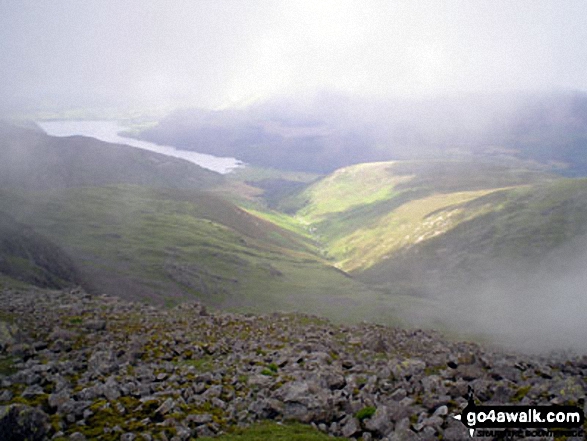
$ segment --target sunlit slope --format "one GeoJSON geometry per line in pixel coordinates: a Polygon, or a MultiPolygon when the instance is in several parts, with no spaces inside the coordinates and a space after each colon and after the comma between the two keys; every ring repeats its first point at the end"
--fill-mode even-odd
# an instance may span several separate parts
{"type": "Polygon", "coordinates": [[[394,188],[399,184],[410,180],[412,176],[395,174],[389,171],[394,162],[380,162],[360,164],[340,169],[329,175],[306,190],[301,196],[304,205],[302,209],[298,211],[297,215],[312,223],[325,219],[330,215],[347,211],[355,207],[369,205],[378,201],[390,199],[395,195],[394,188]]]}
{"type": "Polygon", "coordinates": [[[210,305],[239,310],[264,311],[280,309],[319,313],[337,319],[377,319],[378,301],[376,294],[318,258],[308,240],[248,213],[213,195],[197,191],[153,190],[131,186],[112,186],[101,188],[78,188],[31,194],[1,193],[0,204],[16,218],[54,241],[73,257],[88,287],[94,292],[104,292],[135,299],[167,304],[195,297],[210,305]]]}
{"type": "Polygon", "coordinates": [[[476,285],[487,282],[504,283],[501,279],[514,277],[519,280],[549,274],[556,276],[577,259],[582,257],[584,250],[579,249],[587,234],[587,179],[562,179],[554,181],[491,192],[485,195],[439,211],[428,217],[430,222],[443,216],[446,220],[453,212],[462,219],[442,233],[402,248],[393,254],[393,259],[378,261],[356,274],[359,278],[380,285],[402,285],[423,293],[435,294],[472,283],[476,285]]]}
{"type": "Polygon", "coordinates": [[[434,238],[445,234],[460,224],[492,211],[495,207],[493,203],[469,204],[493,193],[549,181],[552,177],[537,171],[518,169],[497,164],[449,161],[410,161],[364,164],[348,167],[337,171],[309,187],[294,198],[300,206],[295,217],[306,223],[323,245],[329,257],[343,270],[356,273],[364,271],[371,267],[393,259],[396,254],[420,245],[434,238]]]}
{"type": "Polygon", "coordinates": [[[408,249],[418,244],[448,232],[461,222],[471,219],[481,214],[488,208],[483,206],[475,210],[467,210],[462,207],[464,203],[474,200],[496,190],[478,190],[443,194],[436,194],[407,202],[386,215],[380,217],[377,221],[357,230],[345,237],[332,241],[328,246],[329,254],[337,261],[337,265],[346,271],[361,271],[379,263],[380,261],[392,258],[397,251],[408,249]]]}

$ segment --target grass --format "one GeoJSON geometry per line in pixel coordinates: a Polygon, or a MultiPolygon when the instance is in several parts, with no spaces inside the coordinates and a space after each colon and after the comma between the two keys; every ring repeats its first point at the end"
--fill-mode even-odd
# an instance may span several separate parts
{"type": "Polygon", "coordinates": [[[481,190],[477,191],[437,194],[405,203],[385,216],[381,216],[377,221],[356,230],[351,234],[332,243],[327,247],[329,254],[335,258],[341,268],[347,271],[363,270],[387,258],[394,252],[402,248],[417,244],[430,238],[444,233],[460,222],[477,215],[482,211],[463,210],[459,205],[485,195],[494,190],[481,190]]]}
{"type": "MultiPolygon", "coordinates": [[[[268,440],[297,441],[325,441],[333,439],[333,438],[315,429],[310,426],[297,423],[288,423],[262,422],[246,428],[236,428],[230,433],[214,438],[205,437],[197,439],[212,441],[212,440],[225,441],[264,441],[268,440]]],[[[346,439],[344,438],[334,438],[335,439],[346,439]]]]}
{"type": "MultiPolygon", "coordinates": [[[[486,215],[494,213],[503,218],[497,225],[497,240],[509,231],[535,224],[535,220],[525,218],[525,213],[539,218],[542,223],[547,216],[552,227],[540,228],[543,240],[560,243],[570,238],[565,236],[555,237],[556,226],[571,222],[579,224],[585,215],[565,212],[543,216],[544,212],[552,209],[555,200],[568,199],[578,184],[575,180],[568,182],[537,171],[523,170],[492,163],[457,161],[398,161],[355,165],[341,169],[313,184],[297,196],[298,210],[292,219],[302,221],[314,239],[321,244],[325,256],[337,267],[353,274],[361,274],[373,267],[384,269],[399,253],[410,253],[439,238],[445,237],[450,231],[475,219],[485,222],[486,215]],[[550,195],[544,200],[535,200],[525,211],[523,207],[516,207],[515,224],[507,222],[505,206],[512,207],[511,200],[527,198],[528,192],[541,193],[546,190],[550,195]]],[[[362,277],[362,281],[368,282],[368,277],[362,277]]]]}
{"type": "Polygon", "coordinates": [[[401,182],[409,181],[410,177],[396,176],[389,172],[392,162],[381,162],[356,165],[340,169],[311,186],[297,197],[308,201],[305,205],[297,214],[308,222],[315,222],[325,218],[328,214],[342,212],[357,206],[366,205],[389,198],[393,193],[394,187],[401,182]]]}
{"type": "MultiPolygon", "coordinates": [[[[338,322],[368,321],[386,324],[406,324],[406,317],[425,317],[430,324],[444,326],[432,319],[441,304],[429,299],[414,297],[427,282],[447,283],[454,275],[482,273],[493,260],[505,257],[521,262],[566,243],[587,232],[587,179],[555,179],[535,173],[484,165],[478,171],[471,163],[441,162],[370,163],[344,168],[313,184],[297,196],[301,208],[291,216],[251,200],[238,206],[214,193],[191,190],[158,190],[128,185],[80,188],[33,193],[0,192],[0,205],[19,222],[28,225],[72,255],[90,289],[170,306],[186,299],[199,299],[211,306],[239,312],[297,311],[321,315],[338,322]]],[[[252,170],[249,177],[261,180],[279,175],[252,170]]]]}
{"type": "Polygon", "coordinates": [[[277,310],[319,313],[335,320],[362,321],[376,316],[381,320],[379,294],[324,262],[308,239],[248,212],[210,193],[178,190],[155,190],[129,185],[58,190],[40,193],[0,193],[0,202],[20,223],[27,224],[67,251],[76,263],[89,288],[133,299],[169,305],[184,299],[199,299],[211,306],[239,311],[264,312],[277,310]]]}

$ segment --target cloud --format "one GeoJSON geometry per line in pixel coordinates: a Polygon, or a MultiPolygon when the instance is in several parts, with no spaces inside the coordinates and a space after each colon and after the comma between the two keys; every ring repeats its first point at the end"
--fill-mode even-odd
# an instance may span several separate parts
{"type": "Polygon", "coordinates": [[[4,86],[0,97],[5,101],[27,98],[35,102],[57,97],[75,102],[95,100],[149,102],[182,101],[205,107],[229,106],[279,94],[296,94],[305,91],[328,89],[369,97],[434,95],[476,91],[488,92],[521,89],[569,88],[587,90],[585,69],[587,30],[583,23],[587,5],[581,0],[561,2],[522,0],[517,2],[480,0],[467,2],[389,1],[319,1],[273,2],[268,0],[203,2],[183,1],[79,1],[39,2],[28,0],[3,0],[0,4],[0,79],[4,86]]]}

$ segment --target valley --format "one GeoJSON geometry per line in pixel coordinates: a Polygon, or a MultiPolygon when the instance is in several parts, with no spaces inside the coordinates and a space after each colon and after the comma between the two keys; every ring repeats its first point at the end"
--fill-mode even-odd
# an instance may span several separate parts
{"type": "Polygon", "coordinates": [[[79,283],[91,293],[103,293],[169,307],[193,299],[223,310],[256,312],[293,311],[323,315],[337,322],[367,322],[433,328],[464,337],[487,339],[517,347],[551,349],[562,343],[581,348],[580,338],[568,341],[567,334],[575,329],[577,305],[583,305],[584,298],[564,283],[579,276],[576,270],[569,272],[559,262],[583,259],[579,248],[587,232],[587,181],[565,178],[548,171],[494,159],[398,160],[351,165],[325,175],[248,166],[224,176],[170,157],[82,137],[54,138],[33,130],[6,126],[4,130],[4,165],[9,165],[0,198],[4,213],[54,246],[54,256],[66,256],[72,276],[62,279],[49,264],[44,267],[33,257],[23,258],[23,252],[7,251],[13,277],[22,267],[21,281],[51,286],[30,275],[31,268],[51,274],[44,279],[60,280],[56,287],[79,283]],[[569,320],[548,328],[550,344],[530,318],[551,309],[554,290],[563,301],[556,310],[569,320]],[[524,318],[524,332],[512,326],[491,327],[492,320],[514,323],[524,318]],[[533,308],[526,310],[522,300],[533,297],[533,308]],[[59,148],[73,152],[60,160],[59,148]],[[481,322],[470,319],[480,314],[487,318],[481,322]],[[511,305],[505,312],[499,304],[511,305]]]}
{"type": "MultiPolygon", "coordinates": [[[[0,314],[1,369],[11,385],[0,396],[7,412],[23,412],[47,433],[119,439],[117,425],[125,431],[202,437],[235,432],[235,425],[253,425],[242,434],[283,432],[285,439],[320,439],[321,435],[382,437],[391,430],[404,436],[461,436],[464,426],[451,424],[446,412],[458,412],[463,403],[461,388],[472,380],[484,397],[513,403],[527,395],[526,402],[577,403],[551,388],[544,391],[543,374],[570,383],[585,361],[552,355],[552,350],[586,351],[582,326],[587,300],[583,293],[587,240],[587,179],[564,177],[540,166],[488,158],[437,158],[383,161],[354,164],[326,173],[281,170],[250,165],[222,175],[177,158],[84,137],[55,138],[33,128],[0,125],[0,292],[9,298],[0,314]],[[68,386],[62,390],[48,376],[45,387],[23,385],[18,372],[34,372],[47,363],[59,372],[65,358],[78,363],[74,373],[63,369],[68,386]],[[76,337],[89,325],[92,344],[135,341],[140,330],[152,339],[137,343],[136,357],[128,363],[109,352],[89,352],[88,341],[76,337]],[[537,377],[512,377],[509,383],[483,390],[480,371],[503,377],[513,363],[530,363],[537,377]],[[306,345],[313,334],[322,345],[333,335],[347,339],[328,342],[331,369],[311,358],[318,349],[306,345]],[[313,369],[341,374],[347,387],[322,391],[325,379],[312,376],[313,369]],[[288,345],[307,348],[309,371],[288,351],[286,365],[280,361],[288,345]],[[113,366],[122,363],[117,377],[160,395],[152,397],[112,381],[113,366]],[[321,414],[312,406],[328,394],[335,394],[340,403],[321,414]],[[435,377],[450,393],[450,399],[419,387],[435,377]],[[193,378],[200,385],[193,399],[181,392],[183,381],[193,378]],[[396,392],[405,373],[401,403],[387,400],[389,380],[396,392]],[[241,358],[258,367],[227,372],[227,364],[241,358]],[[156,382],[138,378],[134,368],[155,373],[156,382]],[[94,363],[102,356],[116,360],[104,371],[94,363]],[[270,423],[265,420],[314,423],[314,427],[270,423]],[[308,389],[308,399],[292,398],[297,386],[308,389]],[[226,341],[226,329],[240,332],[238,341],[226,341]],[[49,335],[59,335],[62,343],[42,344],[49,335]],[[34,331],[25,324],[36,321],[44,326],[34,331]],[[380,359],[388,360],[389,376],[384,373],[380,359]],[[85,411],[68,410],[62,399],[85,411]],[[436,355],[427,355],[425,344],[432,344],[436,355]],[[221,388],[221,395],[212,398],[207,391],[221,388]],[[362,408],[379,412],[363,418],[362,408]],[[154,332],[163,332],[167,340],[156,339],[154,332]],[[573,369],[553,375],[564,365],[573,369]]],[[[579,382],[570,389],[576,395],[583,384],[579,382]]]]}

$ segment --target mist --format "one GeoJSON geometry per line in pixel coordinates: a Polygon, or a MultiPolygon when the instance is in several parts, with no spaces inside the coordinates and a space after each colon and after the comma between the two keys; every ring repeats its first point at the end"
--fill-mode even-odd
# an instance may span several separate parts
{"type": "Polygon", "coordinates": [[[186,106],[213,109],[245,106],[277,96],[296,96],[324,90],[372,99],[390,98],[440,97],[465,93],[507,93],[511,91],[587,90],[585,70],[587,28],[583,25],[587,7],[583,1],[478,1],[472,2],[378,1],[367,4],[355,1],[291,2],[254,1],[245,3],[234,1],[204,2],[182,1],[173,2],[132,0],[123,3],[110,0],[79,2],[72,0],[49,2],[3,0],[0,4],[0,82],[0,109],[62,109],[74,107],[137,108],[152,106],[186,106]]]}
{"type": "Polygon", "coordinates": [[[587,275],[585,271],[587,264],[587,236],[571,242],[552,251],[542,258],[538,265],[530,265],[526,262],[511,262],[489,271],[488,275],[482,281],[473,276],[456,287],[438,292],[438,287],[428,286],[428,295],[436,299],[442,305],[434,311],[436,321],[440,319],[450,331],[474,337],[480,341],[511,350],[530,353],[544,353],[566,351],[587,353],[587,331],[584,326],[587,307],[587,275]]]}

